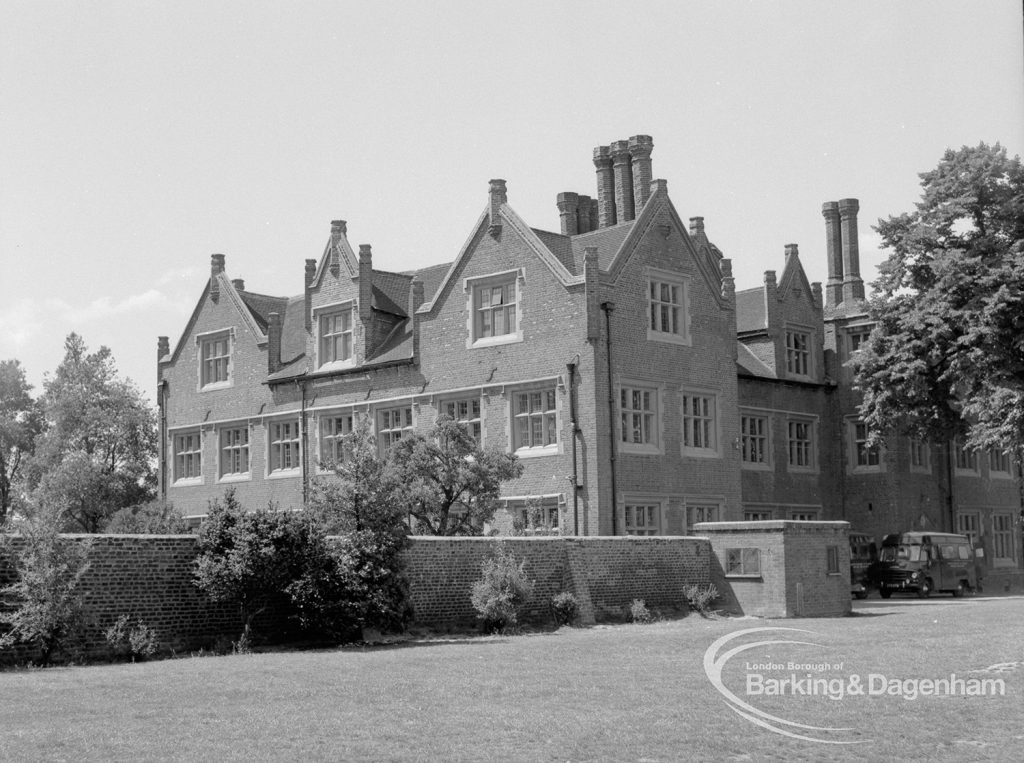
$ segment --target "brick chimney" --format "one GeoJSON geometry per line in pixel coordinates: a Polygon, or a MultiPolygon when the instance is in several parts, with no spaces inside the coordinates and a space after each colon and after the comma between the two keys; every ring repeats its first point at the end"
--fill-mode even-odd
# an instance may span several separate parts
{"type": "Polygon", "coordinates": [[[368,329],[372,315],[372,289],[373,285],[371,244],[359,244],[358,300],[358,315],[365,328],[368,329]]]}
{"type": "Polygon", "coordinates": [[[305,298],[304,313],[304,321],[306,332],[312,331],[312,286],[315,276],[318,262],[314,259],[306,259],[304,273],[304,294],[305,298]]]}
{"type": "Polygon", "coordinates": [[[243,279],[239,278],[231,279],[232,286],[238,291],[245,291],[245,284],[243,279]]]}
{"type": "Polygon", "coordinates": [[[610,150],[610,146],[600,146],[593,149],[593,161],[597,172],[598,227],[602,228],[615,225],[617,221],[616,214],[615,179],[610,150]]]}
{"type": "Polygon", "coordinates": [[[704,217],[700,216],[689,217],[689,236],[699,245],[709,242],[705,233],[704,217]]]}
{"type": "Polygon", "coordinates": [[[491,179],[489,185],[489,232],[493,235],[498,235],[501,229],[500,210],[501,205],[507,203],[507,194],[506,181],[503,179],[491,179]]]}
{"type": "Polygon", "coordinates": [[[585,248],[584,259],[584,272],[585,294],[587,317],[587,341],[595,342],[600,338],[601,324],[599,270],[598,248],[590,246],[585,248]]]}
{"type": "Polygon", "coordinates": [[[211,261],[210,296],[213,302],[219,301],[219,275],[225,272],[225,254],[211,254],[211,261]]]}
{"type": "Polygon", "coordinates": [[[158,336],[158,362],[168,355],[170,351],[169,346],[169,338],[166,336],[158,336]]]}
{"type": "Polygon", "coordinates": [[[410,284],[409,305],[409,319],[412,328],[413,350],[412,350],[414,362],[418,363],[419,359],[420,345],[420,319],[417,312],[424,302],[424,285],[422,281],[415,277],[410,284]]]}
{"type": "Polygon", "coordinates": [[[798,248],[798,244],[794,243],[786,244],[784,248],[785,255],[785,259],[787,266],[791,257],[799,257],[798,248]]]}
{"type": "Polygon", "coordinates": [[[616,218],[619,223],[632,220],[635,216],[634,207],[632,166],[628,140],[620,140],[612,143],[610,147],[614,177],[616,218]]]}
{"type": "Polygon", "coordinates": [[[838,201],[838,207],[842,240],[843,276],[842,288],[843,292],[843,301],[848,304],[857,301],[862,301],[865,295],[863,282],[859,273],[859,247],[857,214],[859,210],[859,203],[857,199],[849,198],[838,201]]]}
{"type": "Polygon", "coordinates": [[[557,195],[557,206],[559,211],[561,227],[561,234],[570,236],[575,235],[580,232],[578,215],[579,211],[579,195],[573,192],[562,192],[557,195]]]}
{"type": "Polygon", "coordinates": [[[639,214],[650,197],[651,193],[651,182],[653,178],[651,155],[653,150],[653,139],[647,135],[636,135],[629,139],[628,146],[631,159],[633,186],[633,196],[635,212],[639,214]]]}
{"type": "Polygon", "coordinates": [[[578,195],[577,220],[577,225],[578,233],[582,234],[589,232],[595,228],[591,223],[591,217],[593,205],[593,200],[590,196],[582,195],[578,195]]]}
{"type": "Polygon", "coordinates": [[[826,306],[835,307],[843,301],[843,264],[842,241],[839,214],[839,206],[837,202],[825,202],[822,207],[822,213],[825,219],[826,233],[826,246],[828,273],[828,278],[826,284],[826,306]]]}
{"type": "Polygon", "coordinates": [[[281,368],[282,320],[279,312],[270,312],[268,318],[268,373],[274,373],[281,368]]]}

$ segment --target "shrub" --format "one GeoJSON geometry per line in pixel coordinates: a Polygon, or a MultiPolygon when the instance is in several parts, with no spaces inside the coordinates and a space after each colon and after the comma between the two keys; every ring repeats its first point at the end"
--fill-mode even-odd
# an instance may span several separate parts
{"type": "Polygon", "coordinates": [[[471,602],[486,632],[507,632],[517,626],[519,613],[532,597],[535,583],[525,574],[525,562],[517,562],[513,554],[500,544],[495,555],[481,564],[482,578],[473,584],[471,602]]]}
{"type": "Polygon", "coordinates": [[[120,509],[113,514],[103,532],[114,534],[188,534],[192,531],[188,523],[181,514],[169,503],[157,500],[120,509]]]}
{"type": "Polygon", "coordinates": [[[218,500],[211,503],[206,522],[201,526],[198,538],[199,553],[194,578],[197,586],[214,601],[232,604],[238,608],[241,632],[238,643],[246,648],[252,643],[254,619],[279,600],[288,585],[302,576],[310,542],[311,523],[298,513],[263,510],[246,512],[235,499],[233,491],[229,490],[222,505],[218,500]]]}
{"type": "Polygon", "coordinates": [[[11,629],[0,637],[0,648],[22,643],[34,645],[39,651],[39,664],[48,665],[55,651],[68,648],[80,637],[84,624],[83,610],[84,594],[79,584],[89,565],[87,557],[90,543],[61,538],[56,523],[43,520],[22,523],[17,529],[25,545],[13,555],[17,581],[0,589],[3,605],[13,606],[13,610],[0,613],[0,623],[7,623],[11,629]]]}
{"type": "Polygon", "coordinates": [[[132,663],[139,659],[146,659],[155,655],[160,647],[156,631],[139,620],[132,626],[130,615],[122,615],[112,626],[105,631],[105,638],[116,654],[130,656],[132,663]]]}
{"type": "Polygon", "coordinates": [[[630,609],[630,613],[633,623],[648,624],[654,621],[654,615],[647,607],[643,599],[635,599],[631,602],[630,609]]]}
{"type": "Polygon", "coordinates": [[[573,625],[578,621],[580,613],[578,600],[574,594],[570,592],[561,592],[553,597],[551,602],[552,610],[556,624],[561,625],[573,625]]]}
{"type": "Polygon", "coordinates": [[[683,594],[690,608],[705,616],[708,614],[710,605],[720,597],[716,587],[712,584],[703,585],[695,584],[690,584],[683,587],[683,594]]]}

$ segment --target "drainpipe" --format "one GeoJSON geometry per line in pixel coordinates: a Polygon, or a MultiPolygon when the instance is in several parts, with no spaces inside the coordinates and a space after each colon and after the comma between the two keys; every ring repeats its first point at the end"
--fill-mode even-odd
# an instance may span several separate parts
{"type": "Polygon", "coordinates": [[[571,483],[573,494],[573,513],[574,535],[579,536],[579,495],[577,453],[577,438],[580,431],[577,420],[576,403],[575,380],[578,358],[578,354],[575,360],[567,365],[569,385],[569,395],[572,436],[572,470],[571,483]]]}
{"type": "Polygon", "coordinates": [[[306,417],[307,400],[305,380],[297,380],[294,382],[301,392],[300,421],[299,420],[300,432],[301,464],[301,475],[303,507],[305,509],[307,505],[308,493],[308,435],[306,417]]]}
{"type": "Polygon", "coordinates": [[[955,505],[954,482],[955,478],[954,459],[954,440],[948,439],[946,445],[947,457],[946,461],[948,485],[949,486],[948,497],[948,508],[951,533],[956,533],[957,529],[955,511],[955,505]]]}
{"type": "Polygon", "coordinates": [[[616,535],[617,516],[616,454],[617,450],[617,445],[615,419],[615,402],[612,363],[612,345],[610,325],[610,316],[615,306],[613,302],[605,302],[601,304],[601,309],[605,312],[606,324],[606,352],[608,391],[610,455],[611,504],[612,536],[616,535]]]}
{"type": "Polygon", "coordinates": [[[166,501],[167,496],[167,400],[169,393],[169,383],[165,380],[161,380],[158,385],[159,429],[159,471],[160,477],[159,488],[161,500],[166,501]]]}

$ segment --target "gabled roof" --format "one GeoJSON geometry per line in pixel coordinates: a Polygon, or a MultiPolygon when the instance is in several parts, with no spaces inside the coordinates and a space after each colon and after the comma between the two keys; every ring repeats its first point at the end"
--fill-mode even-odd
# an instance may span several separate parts
{"type": "Polygon", "coordinates": [[[794,288],[802,289],[807,296],[809,302],[813,302],[811,286],[795,249],[791,252],[787,252],[783,271],[778,283],[778,295],[780,300],[786,300],[794,288]]]}
{"type": "Polygon", "coordinates": [[[260,298],[252,301],[259,306],[259,312],[249,305],[243,298],[242,293],[237,290],[225,272],[210,276],[197,303],[186,324],[181,336],[168,357],[160,358],[158,362],[177,361],[187,339],[190,335],[202,308],[210,294],[212,282],[216,279],[220,299],[226,299],[234,305],[242,321],[254,336],[258,345],[262,345],[268,341],[263,310],[269,315],[267,308],[274,304],[283,305],[282,298],[267,297],[263,295],[253,295],[260,298]]]}
{"type": "MultiPolygon", "coordinates": [[[[564,246],[560,243],[555,243],[561,235],[542,231],[538,232],[528,226],[514,211],[508,204],[504,203],[500,205],[498,214],[504,225],[517,234],[546,266],[564,287],[583,283],[583,275],[577,275],[569,269],[559,256],[552,252],[541,236],[555,244],[565,255],[564,246]]],[[[469,257],[472,245],[479,235],[484,234],[489,226],[489,207],[483,211],[455,260],[450,264],[444,276],[428,298],[425,287],[425,301],[418,312],[428,313],[434,308],[437,296],[447,288],[454,278],[463,262],[469,257]]]]}
{"type": "Polygon", "coordinates": [[[764,287],[757,287],[736,292],[737,331],[741,333],[747,331],[753,331],[766,328],[766,312],[764,287]]]}
{"type": "Polygon", "coordinates": [[[634,226],[634,221],[629,221],[571,237],[576,272],[582,273],[586,247],[598,247],[598,268],[607,272],[626,238],[634,226]]]}
{"type": "Polygon", "coordinates": [[[769,378],[773,379],[777,378],[776,374],[762,361],[742,342],[737,342],[738,349],[737,356],[737,364],[739,372],[762,378],[769,378]]]}
{"type": "Polygon", "coordinates": [[[663,209],[667,211],[700,275],[704,278],[711,294],[721,305],[723,298],[721,292],[721,275],[717,261],[712,261],[713,252],[709,249],[701,251],[690,237],[686,226],[669,198],[665,181],[655,181],[657,186],[629,229],[625,238],[606,269],[613,280],[618,278],[626,264],[648,234],[655,223],[659,212],[663,209]]]}
{"type": "Polygon", "coordinates": [[[251,312],[253,316],[265,332],[269,324],[269,314],[276,311],[283,319],[289,300],[285,297],[276,297],[244,291],[238,291],[239,296],[251,312]]]}

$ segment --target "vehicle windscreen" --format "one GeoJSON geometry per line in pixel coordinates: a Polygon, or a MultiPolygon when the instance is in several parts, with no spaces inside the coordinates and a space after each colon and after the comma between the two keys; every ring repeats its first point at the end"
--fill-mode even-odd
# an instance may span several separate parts
{"type": "Polygon", "coordinates": [[[886,562],[906,561],[915,562],[920,561],[922,547],[919,545],[901,545],[897,546],[883,546],[879,557],[881,561],[886,562]]]}

